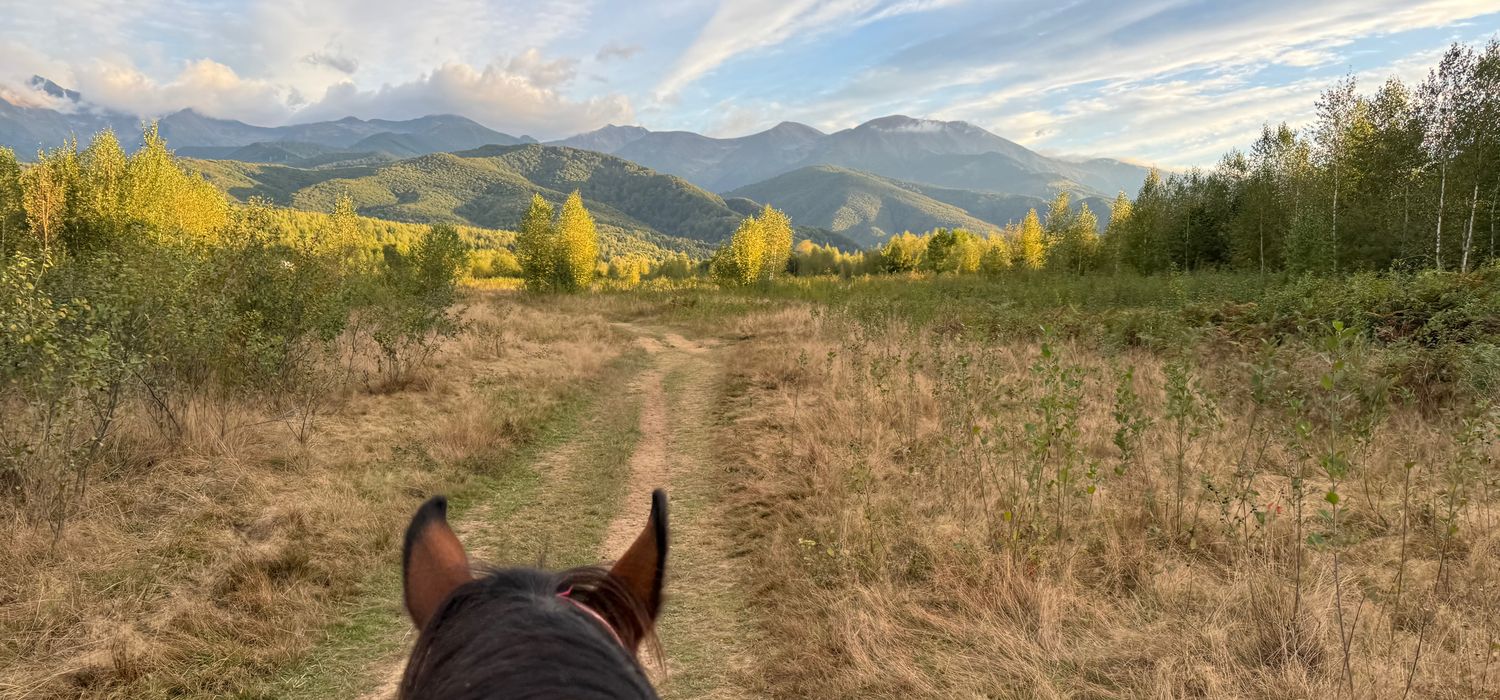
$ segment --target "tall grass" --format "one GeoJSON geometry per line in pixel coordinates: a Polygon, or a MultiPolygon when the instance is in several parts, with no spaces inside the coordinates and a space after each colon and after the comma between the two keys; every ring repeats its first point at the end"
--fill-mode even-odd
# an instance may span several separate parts
{"type": "MultiPolygon", "coordinates": [[[[1472,395],[1435,404],[1399,400],[1384,362],[1393,350],[1364,324],[1312,324],[1253,351],[1224,346],[1212,336],[1180,334],[1176,346],[1119,348],[1050,331],[1038,334],[973,333],[976,298],[1001,302],[1013,288],[982,289],[959,282],[873,289],[858,283],[773,290],[785,296],[860,294],[842,308],[799,304],[741,315],[732,334],[747,338],[734,362],[738,381],[725,406],[734,421],[722,448],[745,473],[739,518],[763,586],[758,598],[772,640],[760,672],[776,696],[845,697],[1073,696],[1476,697],[1500,690],[1492,660],[1500,624],[1493,582],[1500,560],[1493,528],[1497,413],[1472,395]],[[937,301],[955,288],[973,293],[963,304],[937,301]]],[[[1077,295],[1151,294],[1164,312],[1186,319],[1194,290],[1244,281],[1211,277],[1133,281],[1134,288],[1077,295]]],[[[1051,325],[1043,291],[1016,291],[1034,326],[1051,325]]]]}

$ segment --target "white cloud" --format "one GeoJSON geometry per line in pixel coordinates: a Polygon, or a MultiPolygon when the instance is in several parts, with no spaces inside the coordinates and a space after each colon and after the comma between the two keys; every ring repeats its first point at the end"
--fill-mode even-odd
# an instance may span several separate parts
{"type": "Polygon", "coordinates": [[[254,123],[275,123],[285,118],[289,111],[286,102],[289,90],[268,81],[243,78],[229,67],[209,59],[203,59],[190,63],[169,80],[158,82],[132,66],[98,61],[74,70],[74,85],[90,102],[128,113],[145,116],[159,116],[186,107],[191,107],[209,116],[240,119],[254,123]]]}
{"type": "Polygon", "coordinates": [[[622,95],[608,95],[578,100],[570,99],[554,88],[561,68],[542,60],[523,56],[505,63],[493,63],[480,69],[461,63],[448,63],[413,80],[366,91],[347,81],[330,87],[321,98],[296,113],[297,122],[339,118],[347,115],[401,119],[437,113],[457,113],[513,135],[528,134],[541,138],[561,137],[609,123],[634,123],[635,117],[630,101],[622,95]]]}

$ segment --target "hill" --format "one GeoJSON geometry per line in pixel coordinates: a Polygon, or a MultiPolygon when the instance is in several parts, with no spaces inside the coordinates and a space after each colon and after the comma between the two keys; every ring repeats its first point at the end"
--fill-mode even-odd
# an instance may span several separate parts
{"type": "Polygon", "coordinates": [[[967,122],[926,120],[894,115],[830,134],[789,121],[763,132],[739,138],[712,138],[689,132],[653,132],[636,127],[608,127],[558,142],[601,149],[722,193],[809,166],[832,165],[922,184],[993,193],[1048,197],[1065,188],[1081,195],[1109,198],[1119,191],[1136,193],[1148,169],[1121,161],[1102,158],[1076,161],[1047,157],[967,122]]]}
{"type": "Polygon", "coordinates": [[[349,193],[359,214],[390,220],[420,223],[450,222],[495,229],[516,229],[534,191],[557,205],[575,188],[581,192],[605,235],[623,247],[625,239],[637,239],[657,248],[702,255],[732,232],[742,217],[726,206],[724,200],[687,182],[606,154],[563,147],[528,144],[513,146],[491,146],[455,153],[436,153],[388,163],[310,168],[244,162],[191,160],[187,164],[236,198],[263,197],[277,203],[311,211],[329,211],[340,194],[349,193]]]}
{"type": "Polygon", "coordinates": [[[913,188],[885,178],[833,166],[811,166],[733,191],[731,195],[770,204],[786,212],[797,223],[825,229],[848,238],[865,248],[877,246],[890,236],[907,230],[922,231],[937,227],[960,227],[978,231],[989,231],[993,226],[958,207],[929,197],[913,188]]]}
{"type": "MultiPolygon", "coordinates": [[[[821,228],[850,239],[865,248],[881,245],[888,236],[907,230],[917,232],[939,227],[960,227],[983,233],[1022,219],[1031,208],[1043,213],[1050,202],[1038,196],[992,193],[930,186],[897,180],[854,170],[827,165],[808,167],[726,193],[726,201],[739,212],[764,201],[788,213],[797,224],[821,228]]],[[[1075,208],[1084,202],[1098,214],[1101,222],[1108,221],[1109,202],[1097,197],[1087,197],[1073,201],[1075,208]]]]}
{"type": "Polygon", "coordinates": [[[704,136],[690,132],[649,132],[639,135],[615,151],[617,155],[664,172],[675,174],[714,191],[726,191],[790,171],[803,161],[816,143],[826,135],[804,124],[784,122],[774,128],[744,137],[723,139],[704,136]]]}

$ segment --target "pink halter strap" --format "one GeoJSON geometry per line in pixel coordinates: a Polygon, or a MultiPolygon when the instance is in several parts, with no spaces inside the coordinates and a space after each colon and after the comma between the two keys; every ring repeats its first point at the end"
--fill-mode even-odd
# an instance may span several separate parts
{"type": "Polygon", "coordinates": [[[594,619],[609,632],[612,638],[623,647],[624,643],[616,631],[602,615],[595,610],[570,596],[573,590],[571,585],[567,590],[557,593],[558,597],[568,602],[594,619]]]}

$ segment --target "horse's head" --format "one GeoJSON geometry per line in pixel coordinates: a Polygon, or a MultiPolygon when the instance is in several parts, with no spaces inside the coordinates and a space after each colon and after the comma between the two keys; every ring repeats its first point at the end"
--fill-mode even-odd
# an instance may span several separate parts
{"type": "Polygon", "coordinates": [[[491,570],[475,575],[462,544],[446,521],[446,499],[436,496],[419,508],[407,530],[403,554],[404,603],[419,633],[403,678],[400,694],[403,699],[434,698],[454,699],[507,697],[656,698],[636,656],[642,644],[653,639],[654,620],[659,612],[668,543],[665,493],[653,492],[650,515],[644,530],[611,569],[587,567],[558,572],[521,568],[491,570]]]}

